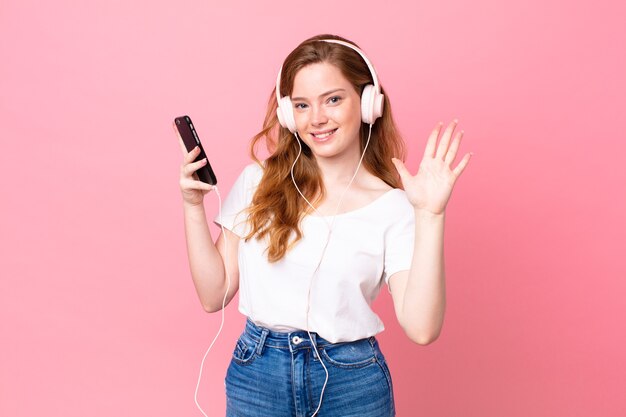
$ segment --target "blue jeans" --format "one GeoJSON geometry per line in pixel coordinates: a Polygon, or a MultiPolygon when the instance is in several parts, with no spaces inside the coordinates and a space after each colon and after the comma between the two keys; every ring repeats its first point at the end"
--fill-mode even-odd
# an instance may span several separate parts
{"type": "MultiPolygon", "coordinates": [[[[248,318],[244,331],[237,341],[225,380],[227,404],[226,417],[311,417],[317,408],[326,375],[306,331],[276,332],[256,325],[248,318]]],[[[395,416],[392,379],[384,357],[374,336],[351,342],[331,343],[312,332],[312,338],[329,373],[328,380],[317,417],[386,417],[395,416]]]]}

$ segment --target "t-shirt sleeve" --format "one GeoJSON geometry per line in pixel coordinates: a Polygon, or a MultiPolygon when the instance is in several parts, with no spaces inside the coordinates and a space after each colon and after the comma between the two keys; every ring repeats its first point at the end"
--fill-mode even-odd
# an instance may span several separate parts
{"type": "Polygon", "coordinates": [[[245,167],[234,183],[226,198],[222,201],[221,216],[219,210],[213,221],[215,224],[220,225],[236,234],[241,238],[245,236],[249,231],[247,221],[248,215],[245,210],[251,205],[252,198],[262,174],[262,168],[255,163],[253,163],[245,167]]]}
{"type": "Polygon", "coordinates": [[[389,285],[389,278],[397,272],[410,269],[413,254],[415,235],[415,214],[412,206],[407,200],[403,200],[396,210],[391,211],[395,214],[385,236],[385,249],[383,278],[386,284],[389,285]]]}

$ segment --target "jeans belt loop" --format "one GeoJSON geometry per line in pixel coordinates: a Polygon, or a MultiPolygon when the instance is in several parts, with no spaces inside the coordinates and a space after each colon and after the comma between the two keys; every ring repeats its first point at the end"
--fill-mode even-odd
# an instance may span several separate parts
{"type": "Polygon", "coordinates": [[[317,338],[317,334],[314,332],[312,332],[311,335],[311,341],[314,346],[314,349],[319,349],[317,338]]]}
{"type": "Polygon", "coordinates": [[[256,352],[259,356],[262,354],[263,348],[265,344],[266,338],[269,332],[269,330],[265,328],[263,328],[258,345],[257,344],[256,352]]]}
{"type": "Polygon", "coordinates": [[[310,332],[310,333],[311,353],[313,357],[313,360],[318,360],[317,353],[316,355],[317,345],[316,335],[314,332],[310,332]]]}

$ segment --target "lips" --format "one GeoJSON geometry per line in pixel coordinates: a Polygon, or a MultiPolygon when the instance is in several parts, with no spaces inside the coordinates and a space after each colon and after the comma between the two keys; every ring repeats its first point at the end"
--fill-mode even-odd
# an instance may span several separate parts
{"type": "Polygon", "coordinates": [[[323,142],[327,141],[334,136],[334,134],[337,130],[338,128],[334,129],[333,129],[322,131],[311,133],[311,135],[314,141],[319,142],[323,142]]]}

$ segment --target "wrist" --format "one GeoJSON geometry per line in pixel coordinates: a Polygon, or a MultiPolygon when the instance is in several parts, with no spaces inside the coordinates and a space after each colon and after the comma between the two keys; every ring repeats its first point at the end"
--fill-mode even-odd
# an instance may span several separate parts
{"type": "Polygon", "coordinates": [[[415,208],[414,211],[416,219],[417,218],[429,220],[433,220],[442,219],[445,217],[445,211],[444,211],[440,213],[434,213],[428,210],[415,208]]]}
{"type": "Polygon", "coordinates": [[[183,207],[185,211],[192,211],[192,212],[196,211],[200,212],[204,212],[204,206],[203,202],[197,203],[191,203],[184,201],[183,202],[183,207]]]}

